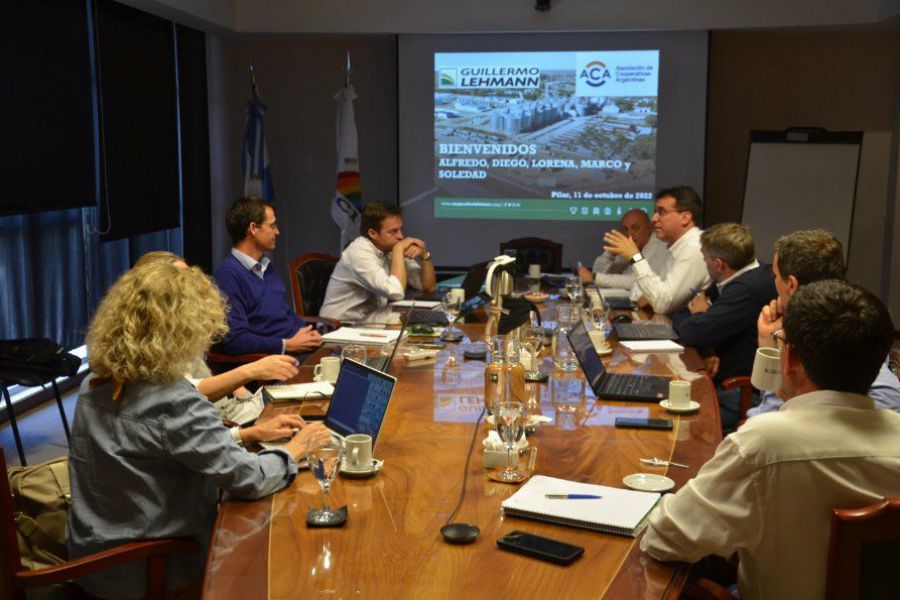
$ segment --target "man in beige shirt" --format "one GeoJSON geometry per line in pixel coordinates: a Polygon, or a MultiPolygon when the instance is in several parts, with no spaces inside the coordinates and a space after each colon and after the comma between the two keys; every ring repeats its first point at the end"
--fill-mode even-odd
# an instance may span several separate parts
{"type": "Polygon", "coordinates": [[[784,331],[775,333],[783,348],[781,356],[785,402],[779,411],[755,417],[721,443],[713,458],[677,494],[663,497],[641,542],[641,549],[660,560],[696,561],[710,553],[725,557],[736,551],[740,558],[738,582],[742,599],[771,598],[824,598],[831,510],[838,507],[852,508],[869,505],[886,496],[900,496],[900,414],[875,409],[874,401],[865,394],[877,374],[892,341],[894,328],[886,308],[875,296],[858,286],[839,280],[824,280],[801,287],[792,298],[784,318],[784,331]]]}

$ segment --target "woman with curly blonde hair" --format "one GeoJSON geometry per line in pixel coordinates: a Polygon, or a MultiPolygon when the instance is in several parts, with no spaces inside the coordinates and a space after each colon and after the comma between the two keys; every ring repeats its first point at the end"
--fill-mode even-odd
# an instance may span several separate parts
{"type": "MultiPolygon", "coordinates": [[[[293,480],[299,459],[328,440],[327,430],[319,423],[306,426],[300,418],[284,416],[300,431],[280,450],[251,454],[237,445],[210,402],[183,376],[189,364],[226,330],[225,303],[214,283],[197,268],[180,268],[168,261],[152,261],[129,270],[110,289],[93,318],[87,337],[92,374],[83,383],[73,422],[69,465],[72,499],[66,535],[72,559],[141,538],[191,537],[208,546],[216,514],[217,489],[223,489],[238,497],[257,498],[283,488],[293,480]]],[[[144,565],[126,566],[78,580],[89,593],[102,598],[137,598],[143,595],[144,565]]],[[[201,582],[205,552],[169,562],[167,576],[170,590],[201,582]]]]}

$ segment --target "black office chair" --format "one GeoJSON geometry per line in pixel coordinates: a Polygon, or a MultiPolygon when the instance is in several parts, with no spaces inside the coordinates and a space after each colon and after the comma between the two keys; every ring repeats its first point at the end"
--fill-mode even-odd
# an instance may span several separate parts
{"type": "Polygon", "coordinates": [[[17,449],[21,466],[27,465],[25,454],[10,396],[8,386],[15,385],[30,387],[43,386],[49,382],[52,387],[68,442],[70,433],[61,396],[55,380],[60,377],[70,377],[76,375],[81,364],[81,359],[75,355],[65,352],[64,348],[47,339],[28,338],[30,339],[6,340],[0,342],[0,386],[17,449]]]}
{"type": "Polygon", "coordinates": [[[338,259],[334,256],[318,253],[308,253],[295,258],[290,265],[290,273],[294,306],[296,313],[301,316],[317,316],[323,303],[330,278],[338,259]]]}
{"type": "Polygon", "coordinates": [[[516,250],[516,275],[525,275],[529,264],[541,264],[541,272],[560,274],[562,266],[562,245],[553,241],[534,237],[526,237],[511,240],[500,244],[500,253],[504,254],[508,250],[516,250]]]}

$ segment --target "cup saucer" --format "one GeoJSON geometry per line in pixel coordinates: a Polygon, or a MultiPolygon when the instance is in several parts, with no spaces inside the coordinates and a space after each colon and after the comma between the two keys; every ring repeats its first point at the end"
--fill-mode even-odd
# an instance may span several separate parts
{"type": "Polygon", "coordinates": [[[359,479],[371,477],[377,474],[383,468],[384,460],[373,459],[370,469],[364,470],[354,470],[346,469],[343,463],[341,464],[339,472],[342,476],[350,478],[359,478],[359,479]]]}
{"type": "Polygon", "coordinates": [[[634,473],[623,478],[622,482],[630,488],[641,491],[656,492],[664,492],[674,488],[675,482],[671,479],[662,475],[646,473],[634,473]]]}
{"type": "Polygon", "coordinates": [[[677,407],[671,405],[670,400],[666,399],[659,402],[660,406],[670,412],[678,414],[683,414],[695,412],[700,409],[700,403],[692,400],[690,400],[687,406],[677,407]]]}
{"type": "Polygon", "coordinates": [[[324,382],[331,383],[332,385],[337,382],[330,381],[326,379],[321,374],[317,375],[314,375],[312,381],[317,383],[324,382]]]}
{"type": "Polygon", "coordinates": [[[595,346],[595,351],[597,352],[598,356],[606,356],[612,353],[613,352],[613,348],[611,346],[607,345],[603,348],[597,349],[595,346]]]}

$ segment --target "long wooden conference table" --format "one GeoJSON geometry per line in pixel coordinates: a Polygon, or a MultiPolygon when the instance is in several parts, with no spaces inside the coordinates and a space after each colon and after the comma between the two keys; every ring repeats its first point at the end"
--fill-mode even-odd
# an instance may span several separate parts
{"type": "MultiPolygon", "coordinates": [[[[460,497],[467,454],[483,403],[485,361],[464,360],[461,344],[448,344],[433,361],[406,364],[398,351],[389,373],[399,378],[373,453],[385,462],[382,472],[367,480],[337,477],[328,498],[331,506],[348,506],[348,523],[339,529],[309,529],[305,522],[307,510],[322,506],[322,490],[309,471],[301,471],[290,487],[260,501],[228,501],[222,506],[210,546],[203,594],[208,600],[308,598],[319,595],[335,598],[677,598],[687,576],[688,564],[662,564],[640,552],[637,539],[501,516],[500,503],[516,491],[518,486],[491,481],[483,465],[481,443],[488,429],[481,423],[469,463],[465,499],[454,521],[477,524],[482,534],[472,545],[457,546],[444,543],[440,531],[460,497]],[[516,528],[585,547],[584,556],[566,568],[500,550],[495,541],[516,528]]],[[[695,351],[634,356],[618,347],[604,361],[609,371],[678,376],[692,381],[692,398],[702,405],[697,414],[673,415],[653,403],[596,400],[580,372],[552,371],[548,382],[527,384],[534,406],[552,420],[536,429],[528,441],[539,449],[534,473],[621,488],[623,476],[638,472],[665,474],[676,482],[675,492],[711,457],[721,437],[717,403],[711,379],[695,372],[703,365],[695,351]],[[617,429],[612,425],[617,416],[665,418],[675,421],[674,431],[617,429]],[[638,459],[656,457],[690,465],[689,469],[648,466],[638,459]]],[[[310,381],[314,362],[331,351],[323,348],[303,364],[299,381],[310,381]]],[[[467,324],[462,329],[473,339],[483,339],[484,324],[467,324]]],[[[268,413],[297,409],[297,405],[267,406],[268,413]]],[[[304,410],[322,410],[315,402],[304,404],[304,410]]],[[[543,314],[554,317],[552,303],[543,314]]],[[[542,368],[550,370],[553,363],[547,358],[542,368]]]]}

